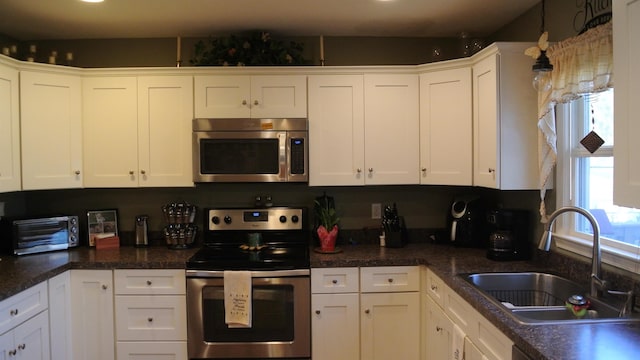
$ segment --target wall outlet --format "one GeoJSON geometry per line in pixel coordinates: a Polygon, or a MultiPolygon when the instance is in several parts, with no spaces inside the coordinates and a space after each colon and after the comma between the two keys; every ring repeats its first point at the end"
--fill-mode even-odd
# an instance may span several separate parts
{"type": "Polygon", "coordinates": [[[371,218],[374,219],[381,219],[381,204],[379,203],[372,203],[371,206],[371,218]]]}

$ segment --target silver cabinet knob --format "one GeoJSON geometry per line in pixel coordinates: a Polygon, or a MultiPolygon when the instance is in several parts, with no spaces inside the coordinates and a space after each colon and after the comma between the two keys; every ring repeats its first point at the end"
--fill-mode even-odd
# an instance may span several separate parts
{"type": "Polygon", "coordinates": [[[74,175],[80,175],[81,171],[80,173],[80,170],[76,170],[74,173],[76,174],[74,175]]]}
{"type": "Polygon", "coordinates": [[[130,170],[129,173],[129,175],[134,175],[135,172],[132,170],[130,170]]]}
{"type": "Polygon", "coordinates": [[[425,168],[424,166],[421,170],[422,172],[426,172],[427,170],[426,166],[425,168]]]}
{"type": "Polygon", "coordinates": [[[315,312],[318,316],[321,312],[320,310],[315,310],[315,312]]]}
{"type": "Polygon", "coordinates": [[[146,174],[146,170],[140,170],[140,172],[143,176],[144,175],[146,174]]]}
{"type": "Polygon", "coordinates": [[[150,286],[152,285],[152,281],[151,280],[147,280],[146,283],[149,287],[150,286]]]}
{"type": "Polygon", "coordinates": [[[333,284],[337,284],[339,282],[335,279],[333,280],[332,281],[333,284]]]}
{"type": "Polygon", "coordinates": [[[389,278],[388,281],[389,283],[393,283],[393,278],[389,278]]]}
{"type": "Polygon", "coordinates": [[[364,314],[369,314],[370,313],[370,309],[366,309],[364,312],[366,313],[364,314]]]}
{"type": "Polygon", "coordinates": [[[258,100],[254,100],[254,105],[257,105],[255,106],[259,105],[259,101],[258,100]]]}
{"type": "Polygon", "coordinates": [[[432,285],[431,288],[432,291],[437,291],[438,288],[436,287],[438,286],[432,285]]]}
{"type": "Polygon", "coordinates": [[[23,344],[18,345],[18,349],[20,350],[24,350],[26,348],[26,344],[22,343],[23,344]]]}
{"type": "Polygon", "coordinates": [[[100,287],[104,290],[107,290],[108,288],[109,287],[105,284],[104,284],[100,287]]]}
{"type": "Polygon", "coordinates": [[[436,331],[438,332],[440,332],[444,329],[442,327],[438,326],[436,326],[436,331]]]}
{"type": "Polygon", "coordinates": [[[371,173],[373,172],[373,168],[369,168],[368,170],[370,174],[371,173]]]}
{"type": "Polygon", "coordinates": [[[149,321],[147,322],[153,322],[153,318],[151,317],[150,316],[147,320],[149,321]]]}
{"type": "Polygon", "coordinates": [[[494,173],[495,171],[495,169],[493,168],[488,168],[488,172],[490,173],[494,173]]]}
{"type": "Polygon", "coordinates": [[[243,100],[242,103],[242,105],[247,105],[247,101],[245,100],[243,100]]]}
{"type": "Polygon", "coordinates": [[[13,316],[17,316],[19,312],[19,310],[17,309],[14,309],[10,310],[10,315],[13,316]]]}
{"type": "Polygon", "coordinates": [[[7,353],[11,356],[15,356],[17,354],[17,350],[13,349],[14,350],[11,350],[7,353]]]}
{"type": "Polygon", "coordinates": [[[356,171],[357,173],[361,173],[362,171],[362,169],[361,168],[357,168],[356,171]]]}

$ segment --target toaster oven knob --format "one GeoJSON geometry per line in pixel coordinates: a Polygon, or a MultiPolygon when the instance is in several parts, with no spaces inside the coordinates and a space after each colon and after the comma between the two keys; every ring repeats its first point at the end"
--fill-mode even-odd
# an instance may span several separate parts
{"type": "Polygon", "coordinates": [[[280,223],[286,223],[287,219],[286,216],[282,215],[279,218],[280,223]]]}
{"type": "Polygon", "coordinates": [[[232,220],[232,218],[231,217],[227,215],[227,216],[224,217],[224,220],[225,224],[231,224],[232,220]]]}
{"type": "Polygon", "coordinates": [[[211,220],[213,224],[218,225],[220,222],[220,218],[217,216],[213,216],[211,220]]]}
{"type": "Polygon", "coordinates": [[[292,222],[294,223],[298,223],[299,221],[299,217],[297,215],[293,215],[291,219],[292,222]]]}

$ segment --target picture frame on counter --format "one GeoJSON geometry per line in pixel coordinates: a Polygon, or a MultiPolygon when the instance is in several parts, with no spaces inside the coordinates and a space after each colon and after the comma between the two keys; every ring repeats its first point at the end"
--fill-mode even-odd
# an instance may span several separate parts
{"type": "Polygon", "coordinates": [[[88,236],[88,240],[89,246],[93,247],[96,246],[96,239],[110,237],[118,236],[118,209],[108,209],[106,210],[92,210],[87,212],[88,236]]]}

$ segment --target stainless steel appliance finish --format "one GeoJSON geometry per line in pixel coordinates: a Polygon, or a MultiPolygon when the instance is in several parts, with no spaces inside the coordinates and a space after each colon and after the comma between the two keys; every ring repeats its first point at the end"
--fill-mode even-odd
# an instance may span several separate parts
{"type": "Polygon", "coordinates": [[[311,348],[310,303],[309,232],[306,225],[305,208],[272,207],[255,209],[204,209],[203,246],[186,264],[187,288],[188,347],[189,359],[310,359],[311,348]],[[252,323],[250,328],[230,328],[225,324],[224,305],[224,272],[233,270],[247,270],[251,272],[252,284],[252,323]]]}
{"type": "Polygon", "coordinates": [[[308,126],[307,119],[301,118],[280,119],[193,119],[193,160],[194,182],[308,182],[308,126]]]}
{"type": "Polygon", "coordinates": [[[66,249],[79,246],[79,224],[77,216],[55,216],[48,217],[21,219],[13,219],[3,218],[2,220],[0,237],[7,236],[7,241],[3,241],[3,246],[7,252],[17,255],[22,255],[66,249]]]}
{"type": "Polygon", "coordinates": [[[135,232],[136,236],[135,237],[135,246],[141,247],[148,246],[148,227],[147,223],[148,217],[147,215],[137,215],[135,221],[136,221],[135,232]]]}

